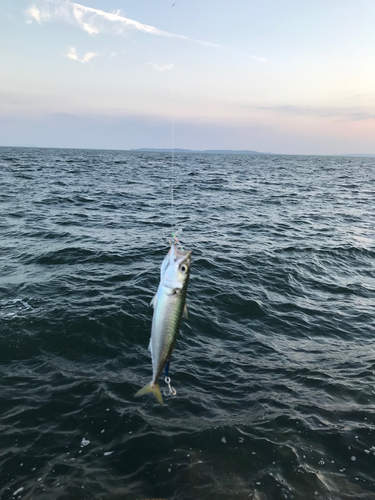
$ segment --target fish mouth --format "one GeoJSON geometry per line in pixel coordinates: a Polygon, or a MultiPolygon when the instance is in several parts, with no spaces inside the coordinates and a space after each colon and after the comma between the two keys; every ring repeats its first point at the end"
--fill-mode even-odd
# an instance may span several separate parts
{"type": "Polygon", "coordinates": [[[174,263],[172,262],[177,261],[180,263],[182,263],[189,259],[190,261],[191,257],[191,251],[187,251],[179,250],[173,243],[169,252],[170,258],[170,263],[174,263]]]}

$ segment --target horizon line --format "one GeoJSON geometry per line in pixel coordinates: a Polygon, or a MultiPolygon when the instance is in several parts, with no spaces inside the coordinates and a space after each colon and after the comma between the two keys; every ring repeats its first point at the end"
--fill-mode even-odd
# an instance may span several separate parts
{"type": "Polygon", "coordinates": [[[40,149],[56,149],[79,150],[115,151],[138,152],[168,152],[200,153],[211,154],[215,153],[220,154],[229,154],[233,153],[255,155],[292,156],[334,156],[367,157],[375,157],[375,153],[294,153],[278,153],[264,152],[253,150],[241,149],[207,149],[203,150],[183,148],[136,148],[124,149],[118,148],[70,147],[49,146],[27,145],[17,145],[19,146],[0,145],[0,148],[40,149]]]}

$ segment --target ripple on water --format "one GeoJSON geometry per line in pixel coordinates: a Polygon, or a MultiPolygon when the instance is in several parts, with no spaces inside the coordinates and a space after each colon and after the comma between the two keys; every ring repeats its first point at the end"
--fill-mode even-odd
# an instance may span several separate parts
{"type": "Polygon", "coordinates": [[[189,321],[183,323],[169,371],[178,396],[165,395],[163,409],[151,397],[135,400],[134,393],[151,378],[152,368],[148,346],[152,314],[150,301],[155,292],[171,226],[170,181],[170,155],[158,153],[0,148],[2,233],[0,299],[0,434],[0,497],[40,499],[176,499],[339,500],[352,499],[373,500],[375,493],[374,292],[375,214],[371,209],[375,169],[373,160],[356,158],[175,154],[175,221],[184,230],[181,239],[194,254],[188,297],[189,321]]]}

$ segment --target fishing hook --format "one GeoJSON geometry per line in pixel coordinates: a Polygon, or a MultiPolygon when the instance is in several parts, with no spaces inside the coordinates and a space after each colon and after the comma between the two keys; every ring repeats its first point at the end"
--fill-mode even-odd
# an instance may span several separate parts
{"type": "Polygon", "coordinates": [[[165,381],[168,386],[170,393],[171,394],[175,396],[177,393],[177,392],[171,385],[171,381],[170,377],[166,376],[165,379],[165,381]]]}

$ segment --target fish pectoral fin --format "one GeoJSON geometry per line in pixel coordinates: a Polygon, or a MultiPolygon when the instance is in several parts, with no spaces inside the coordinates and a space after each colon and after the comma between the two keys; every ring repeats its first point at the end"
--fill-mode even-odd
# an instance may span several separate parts
{"type": "Polygon", "coordinates": [[[188,319],[188,311],[186,303],[185,304],[183,314],[183,318],[188,319]]]}
{"type": "Polygon", "coordinates": [[[135,394],[135,398],[146,394],[152,392],[156,398],[159,403],[159,404],[163,406],[163,401],[162,397],[158,383],[154,384],[151,382],[145,386],[141,389],[135,394]]]}
{"type": "Polygon", "coordinates": [[[157,292],[152,299],[150,303],[150,305],[154,307],[155,308],[156,308],[157,300],[157,292]]]}

